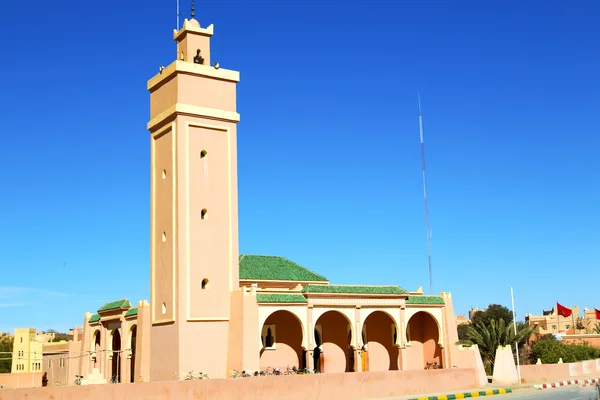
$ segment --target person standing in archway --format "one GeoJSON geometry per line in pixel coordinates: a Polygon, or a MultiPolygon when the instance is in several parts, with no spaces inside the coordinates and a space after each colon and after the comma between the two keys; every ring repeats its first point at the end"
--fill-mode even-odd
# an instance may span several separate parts
{"type": "Polygon", "coordinates": [[[46,387],[48,383],[47,375],[47,371],[46,373],[45,371],[42,377],[42,387],[46,387]]]}

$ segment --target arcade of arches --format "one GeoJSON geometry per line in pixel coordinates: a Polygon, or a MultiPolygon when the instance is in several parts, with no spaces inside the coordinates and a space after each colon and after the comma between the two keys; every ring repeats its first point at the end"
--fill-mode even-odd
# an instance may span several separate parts
{"type": "Polygon", "coordinates": [[[363,321],[359,321],[360,335],[356,335],[356,331],[346,314],[337,310],[329,310],[321,314],[314,323],[310,334],[307,321],[298,317],[298,311],[283,308],[273,312],[266,318],[261,328],[260,369],[277,368],[284,372],[288,367],[308,368],[320,373],[350,372],[357,371],[382,371],[408,369],[423,369],[427,363],[436,361],[443,366],[443,350],[439,343],[440,335],[438,324],[434,316],[425,311],[419,311],[413,315],[407,325],[406,340],[402,340],[401,331],[393,317],[385,311],[372,310],[363,321]],[[354,343],[359,343],[358,349],[354,343]]]}

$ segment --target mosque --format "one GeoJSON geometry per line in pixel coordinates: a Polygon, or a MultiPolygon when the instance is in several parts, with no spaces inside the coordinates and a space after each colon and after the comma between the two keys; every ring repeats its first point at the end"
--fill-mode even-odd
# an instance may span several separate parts
{"type": "Polygon", "coordinates": [[[427,296],[420,290],[409,292],[396,285],[380,286],[331,284],[326,277],[283,257],[238,254],[237,139],[236,87],[240,73],[211,64],[210,40],[213,34],[213,24],[203,29],[193,16],[173,35],[177,45],[177,59],[149,80],[150,106],[151,189],[150,300],[131,305],[127,298],[106,303],[93,314],[86,313],[78,357],[69,364],[69,376],[83,375],[83,383],[183,380],[191,371],[206,373],[210,378],[227,378],[234,370],[252,372],[273,368],[286,369],[293,366],[321,373],[399,370],[421,370],[431,365],[447,368],[472,366],[462,365],[451,295],[427,296]]]}

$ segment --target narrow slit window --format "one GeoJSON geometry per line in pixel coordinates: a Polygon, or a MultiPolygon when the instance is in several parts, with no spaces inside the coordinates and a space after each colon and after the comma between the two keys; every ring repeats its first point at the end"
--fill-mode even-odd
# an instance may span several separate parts
{"type": "Polygon", "coordinates": [[[208,288],[209,280],[205,278],[204,280],[203,278],[201,285],[201,289],[205,290],[206,289],[208,288]]]}
{"type": "Polygon", "coordinates": [[[201,219],[204,219],[202,220],[206,219],[207,213],[207,209],[202,209],[201,212],[201,219]]]}

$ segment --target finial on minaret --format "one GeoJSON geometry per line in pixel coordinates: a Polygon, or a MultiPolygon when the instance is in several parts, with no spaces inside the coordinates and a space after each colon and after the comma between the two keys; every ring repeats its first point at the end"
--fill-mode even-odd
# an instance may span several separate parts
{"type": "Polygon", "coordinates": [[[191,18],[194,19],[195,17],[195,4],[194,0],[192,0],[191,5],[191,18]]]}

